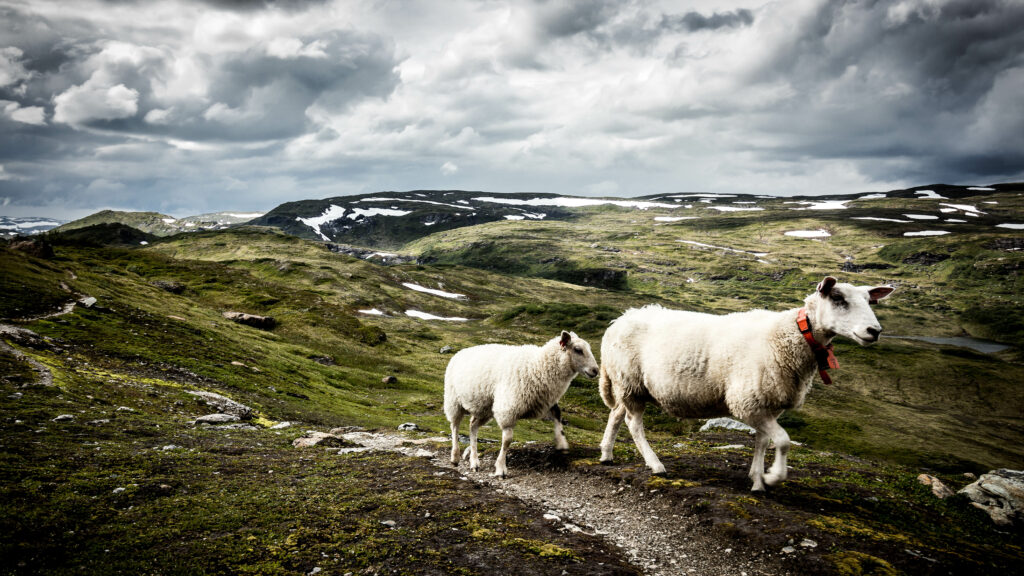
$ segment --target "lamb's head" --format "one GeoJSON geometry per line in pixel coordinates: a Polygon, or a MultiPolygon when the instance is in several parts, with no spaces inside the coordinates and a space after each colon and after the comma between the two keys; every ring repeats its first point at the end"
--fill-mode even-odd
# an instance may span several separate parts
{"type": "Polygon", "coordinates": [[[866,286],[856,286],[846,283],[838,283],[834,277],[826,277],[818,285],[815,292],[806,298],[805,303],[813,327],[824,331],[828,338],[838,334],[848,337],[862,345],[867,345],[877,341],[882,329],[870,305],[888,296],[895,288],[887,286],[874,287],[866,286]]]}
{"type": "Polygon", "coordinates": [[[575,372],[584,374],[588,377],[593,378],[598,376],[599,366],[592,353],[589,343],[585,340],[579,337],[573,332],[562,331],[560,336],[559,343],[562,352],[568,355],[568,361],[575,372]]]}

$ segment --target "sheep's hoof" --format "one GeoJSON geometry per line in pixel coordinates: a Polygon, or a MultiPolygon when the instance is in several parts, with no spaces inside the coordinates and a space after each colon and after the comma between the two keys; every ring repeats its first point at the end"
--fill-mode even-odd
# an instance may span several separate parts
{"type": "Polygon", "coordinates": [[[506,473],[493,472],[492,477],[503,479],[507,477],[506,473]]]}
{"type": "Polygon", "coordinates": [[[610,466],[610,465],[614,465],[614,463],[613,459],[603,460],[603,459],[599,461],[601,465],[610,466]]]}
{"type": "Polygon", "coordinates": [[[751,492],[757,494],[764,494],[766,493],[766,489],[763,485],[759,486],[756,485],[751,488],[751,492]]]}
{"type": "Polygon", "coordinates": [[[663,470],[659,471],[652,471],[652,476],[661,477],[666,477],[667,475],[667,471],[663,470]]]}

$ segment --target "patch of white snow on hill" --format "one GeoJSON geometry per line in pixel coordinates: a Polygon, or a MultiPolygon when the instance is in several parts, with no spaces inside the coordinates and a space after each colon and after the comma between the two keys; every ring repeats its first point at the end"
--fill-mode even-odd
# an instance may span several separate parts
{"type": "Polygon", "coordinates": [[[342,218],[347,209],[333,204],[320,216],[307,218],[296,217],[296,220],[301,222],[308,226],[325,241],[331,240],[326,235],[321,232],[320,226],[325,223],[342,218]]]}
{"type": "Polygon", "coordinates": [[[879,221],[901,223],[911,223],[911,220],[904,220],[888,218],[878,217],[853,217],[850,219],[864,220],[879,221]]]}
{"type": "Polygon", "coordinates": [[[517,221],[520,220],[525,220],[525,216],[519,215],[506,215],[503,217],[507,220],[517,221]]]}
{"type": "Polygon", "coordinates": [[[452,293],[436,289],[427,288],[413,283],[406,282],[402,285],[412,290],[452,299],[466,299],[467,297],[462,294],[452,293]]]}
{"type": "Polygon", "coordinates": [[[887,198],[887,194],[883,193],[876,193],[874,194],[870,194],[863,196],[857,198],[857,200],[880,199],[887,198]]]}
{"type": "Polygon", "coordinates": [[[902,214],[906,217],[915,220],[936,220],[940,217],[934,215],[912,214],[902,214]]]}
{"type": "Polygon", "coordinates": [[[678,221],[687,220],[697,219],[700,217],[694,216],[671,217],[665,216],[658,216],[654,218],[654,221],[663,222],[674,222],[678,221]]]}
{"type": "Polygon", "coordinates": [[[166,224],[172,224],[177,221],[175,218],[165,218],[161,220],[166,224]]]}
{"type": "Polygon", "coordinates": [[[996,227],[1003,228],[1018,230],[1024,229],[1024,224],[1018,223],[1004,223],[1000,224],[997,224],[996,227]]]}
{"type": "Polygon", "coordinates": [[[651,208],[666,208],[673,209],[679,207],[675,204],[671,204],[643,201],[610,200],[591,198],[575,198],[567,197],[520,199],[489,197],[479,197],[472,199],[478,202],[485,202],[521,206],[546,206],[569,207],[586,207],[604,205],[608,205],[645,210],[651,208]]]}
{"type": "Polygon", "coordinates": [[[385,314],[377,308],[373,308],[371,309],[362,309],[357,311],[360,313],[370,315],[378,316],[382,316],[385,314]]]}
{"type": "Polygon", "coordinates": [[[802,204],[807,206],[803,208],[794,208],[794,210],[832,210],[845,209],[847,208],[846,204],[852,200],[823,200],[821,201],[811,201],[789,202],[784,202],[787,204],[802,204]]]}
{"type": "Polygon", "coordinates": [[[990,187],[969,187],[966,189],[973,191],[995,191],[995,189],[990,187]]]}
{"type": "Polygon", "coordinates": [[[352,208],[352,213],[348,214],[347,218],[354,220],[361,216],[367,217],[376,216],[404,216],[409,214],[412,212],[393,208],[372,208],[368,209],[356,208],[352,208]]]}
{"type": "Polygon", "coordinates": [[[369,198],[365,198],[354,201],[357,202],[412,202],[429,204],[442,206],[460,209],[466,207],[451,204],[428,200],[405,198],[396,198],[374,197],[369,198]]]}
{"type": "Polygon", "coordinates": [[[405,313],[408,316],[425,320],[437,320],[448,321],[463,322],[468,321],[468,318],[456,317],[442,317],[416,310],[406,310],[405,313]]]}
{"type": "Polygon", "coordinates": [[[956,210],[964,211],[967,215],[976,217],[980,214],[984,214],[986,213],[979,210],[975,206],[963,204],[940,203],[940,206],[944,206],[955,211],[956,210]]]}
{"type": "Polygon", "coordinates": [[[946,197],[939,195],[935,191],[931,190],[920,190],[915,192],[916,195],[918,195],[923,199],[946,199],[946,197]]]}
{"type": "Polygon", "coordinates": [[[692,194],[683,194],[671,195],[667,197],[674,198],[733,198],[738,196],[734,194],[703,193],[694,193],[692,194]]]}
{"type": "Polygon", "coordinates": [[[264,215],[265,213],[254,212],[250,213],[240,213],[226,212],[222,215],[235,218],[252,219],[258,218],[264,215]]]}
{"type": "Polygon", "coordinates": [[[723,212],[753,211],[762,211],[765,209],[761,207],[725,206],[720,206],[717,205],[713,206],[709,206],[709,208],[723,212]]]}
{"type": "Polygon", "coordinates": [[[803,238],[824,238],[832,236],[829,232],[823,229],[816,230],[806,230],[788,231],[784,233],[787,236],[803,238]]]}
{"type": "Polygon", "coordinates": [[[945,222],[950,223],[964,223],[968,222],[966,220],[956,219],[946,219],[945,222]]]}
{"type": "Polygon", "coordinates": [[[921,236],[939,236],[951,233],[947,231],[938,231],[928,230],[930,231],[908,232],[904,233],[904,237],[921,236]]]}

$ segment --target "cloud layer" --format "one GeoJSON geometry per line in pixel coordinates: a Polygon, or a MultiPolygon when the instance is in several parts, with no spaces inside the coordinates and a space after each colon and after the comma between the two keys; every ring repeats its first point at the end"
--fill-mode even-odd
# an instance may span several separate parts
{"type": "Polygon", "coordinates": [[[0,193],[6,213],[78,214],[106,207],[159,210],[179,215],[225,209],[266,209],[288,200],[391,189],[442,188],[632,195],[691,190],[788,194],[865,191],[934,182],[979,183],[1022,179],[1024,169],[1024,4],[1015,0],[955,0],[740,2],[723,9],[716,1],[511,2],[462,0],[438,3],[356,1],[110,1],[0,0],[0,193]]]}

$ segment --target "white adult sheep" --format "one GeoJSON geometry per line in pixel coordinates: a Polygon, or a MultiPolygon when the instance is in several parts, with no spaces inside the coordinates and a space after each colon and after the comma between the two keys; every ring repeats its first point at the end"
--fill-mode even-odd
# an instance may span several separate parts
{"type": "Polygon", "coordinates": [[[506,455],[513,436],[513,429],[517,420],[528,418],[553,419],[556,449],[567,451],[569,447],[563,433],[558,403],[578,372],[596,378],[599,369],[589,344],[574,333],[563,331],[560,336],[552,339],[542,346],[517,346],[494,344],[481,345],[461,350],[451,358],[445,373],[445,413],[451,424],[452,442],[451,462],[456,466],[459,461],[458,427],[463,417],[470,414],[470,469],[479,470],[477,443],[478,428],[493,417],[502,430],[502,445],[495,463],[495,476],[506,477],[506,455]]]}
{"type": "Polygon", "coordinates": [[[665,474],[665,469],[645,438],[642,417],[646,401],[654,402],[676,417],[690,418],[732,416],[756,429],[754,454],[750,474],[755,492],[786,479],[790,438],[776,420],[787,409],[801,407],[809,390],[816,371],[828,382],[825,371],[832,356],[830,341],[839,334],[865,345],[876,342],[882,329],[869,305],[891,294],[893,287],[856,287],[827,276],[805,300],[803,308],[776,312],[759,310],[723,315],[715,315],[665,309],[655,305],[627,311],[608,328],[603,339],[599,390],[611,411],[601,447],[601,461],[610,464],[617,432],[624,418],[636,445],[654,474],[665,474]],[[805,310],[812,339],[821,347],[817,352],[798,326],[799,311],[805,310]],[[776,456],[771,469],[765,475],[764,456],[770,439],[775,442],[776,456]]]}

